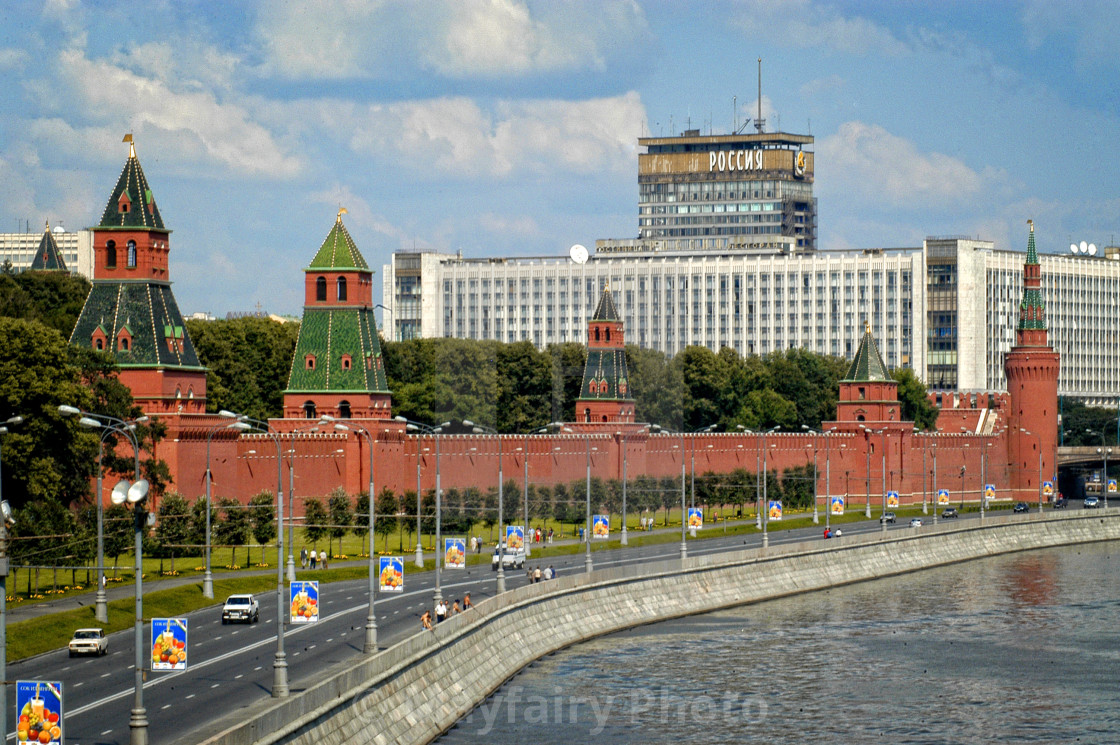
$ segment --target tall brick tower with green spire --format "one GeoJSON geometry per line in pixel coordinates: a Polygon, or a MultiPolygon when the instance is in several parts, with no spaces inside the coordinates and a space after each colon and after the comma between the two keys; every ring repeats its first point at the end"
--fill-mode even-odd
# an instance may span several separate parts
{"type": "Polygon", "coordinates": [[[630,391],[624,347],[623,325],[615,308],[609,287],[604,287],[598,306],[588,325],[587,358],[580,396],[576,402],[576,423],[583,425],[590,424],[602,424],[634,423],[635,403],[630,391]]]}
{"type": "Polygon", "coordinates": [[[1011,488],[1018,492],[1015,498],[1027,501],[1038,499],[1040,482],[1055,478],[1056,470],[1058,411],[1057,390],[1061,359],[1049,344],[1041,288],[1041,269],[1036,248],[1033,221],[1028,221],[1030,228],[1023,278],[1023,296],[1020,304],[1015,346],[1006,353],[1004,363],[1011,409],[1008,434],[1008,453],[1015,466],[1010,473],[1011,488]]]}
{"type": "Polygon", "coordinates": [[[98,225],[92,228],[94,253],[93,284],[69,343],[112,353],[120,369],[120,380],[131,389],[134,399],[146,414],[204,413],[206,397],[206,371],[199,362],[171,289],[168,264],[170,230],[166,229],[155,200],[135,152],[131,134],[125,137],[130,153],[98,225]]]}
{"type": "Polygon", "coordinates": [[[372,303],[372,272],[342,222],[344,209],[340,209],[334,225],[305,272],[305,306],[287,388],[284,393],[284,420],[315,419],[324,414],[343,419],[391,419],[391,397],[387,385],[372,303]]]}

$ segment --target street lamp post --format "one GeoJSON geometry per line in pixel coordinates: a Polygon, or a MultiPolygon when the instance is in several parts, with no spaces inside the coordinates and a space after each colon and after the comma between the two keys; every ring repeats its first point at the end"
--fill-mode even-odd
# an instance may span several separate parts
{"type": "MultiPolygon", "coordinates": [[[[104,528],[102,486],[103,472],[102,467],[105,439],[113,433],[120,433],[116,427],[105,427],[100,435],[98,462],[97,493],[96,505],[97,519],[97,587],[95,594],[95,619],[101,623],[108,623],[107,612],[107,595],[105,587],[104,562],[104,528]]],[[[133,427],[137,424],[147,421],[147,415],[126,422],[126,426],[133,427]]]]}
{"type": "MultiPolygon", "coordinates": [[[[2,497],[2,473],[0,473],[0,732],[6,740],[7,726],[6,643],[6,602],[8,566],[7,548],[8,538],[8,528],[14,523],[9,505],[2,497]]],[[[0,436],[8,434],[7,425],[21,424],[24,419],[20,416],[13,416],[6,420],[0,428],[0,436]]],[[[2,465],[2,453],[0,453],[0,465],[2,465]]]]}
{"type": "MultiPolygon", "coordinates": [[[[450,421],[434,426],[410,420],[402,416],[398,416],[394,419],[405,424],[407,430],[417,431],[418,473],[418,529],[419,531],[419,501],[420,497],[419,488],[419,468],[420,434],[428,434],[433,437],[435,448],[435,509],[436,513],[435,554],[435,584],[433,597],[434,605],[438,605],[442,600],[441,581],[441,570],[443,553],[440,546],[441,538],[441,487],[440,464],[440,434],[450,427],[450,421]]],[[[418,532],[418,557],[421,567],[423,562],[418,532]]]]}
{"type": "Polygon", "coordinates": [[[590,574],[593,569],[591,553],[591,513],[590,509],[591,501],[591,449],[589,433],[577,433],[569,427],[559,425],[560,431],[576,434],[580,434],[584,437],[586,446],[586,505],[585,528],[585,567],[586,573],[590,574]]]}
{"type": "Polygon", "coordinates": [[[932,485],[933,499],[936,500],[933,505],[933,512],[932,516],[934,525],[937,525],[939,493],[937,483],[937,441],[933,440],[933,458],[932,485]]]}
{"type": "MultiPolygon", "coordinates": [[[[690,506],[691,510],[695,508],[695,453],[696,435],[710,432],[718,426],[717,424],[712,424],[695,429],[691,433],[691,468],[690,491],[691,495],[690,506]]],[[[695,528],[689,527],[689,533],[692,537],[696,536],[695,528]]],[[[684,520],[683,514],[681,519],[684,520]]]]}
{"type": "Polygon", "coordinates": [[[498,560],[496,580],[496,593],[504,593],[506,589],[504,566],[503,525],[504,495],[503,472],[503,442],[500,434],[496,429],[479,425],[474,425],[471,421],[464,420],[464,426],[471,426],[476,433],[489,433],[497,436],[498,446],[498,550],[498,560]]]}
{"type": "MultiPolygon", "coordinates": [[[[203,581],[203,596],[207,598],[214,598],[211,568],[211,523],[212,501],[211,491],[212,485],[212,478],[210,452],[211,441],[215,433],[224,429],[236,428],[232,423],[222,423],[215,426],[208,431],[207,438],[206,465],[206,504],[205,537],[205,565],[203,581]]],[[[218,415],[224,418],[229,419],[237,418],[236,414],[227,410],[221,410],[218,415]]]]}
{"type": "Polygon", "coordinates": [[[114,427],[131,441],[134,451],[134,482],[127,488],[127,495],[120,493],[120,498],[133,504],[134,538],[135,619],[134,624],[134,646],[135,652],[134,675],[134,700],[130,715],[130,745],[148,745],[148,721],[143,700],[143,646],[142,605],[143,601],[142,582],[142,539],[149,515],[143,507],[149,488],[147,480],[141,479],[139,471],[139,444],[135,434],[135,425],[130,426],[125,420],[110,416],[81,411],[75,407],[64,405],[57,410],[64,415],[80,415],[79,426],[91,428],[114,427]]]}
{"type": "Polygon", "coordinates": [[[348,424],[334,423],[334,430],[352,432],[365,438],[369,452],[368,511],[367,517],[369,537],[368,576],[368,610],[363,654],[373,654],[377,652],[376,598],[377,592],[377,570],[375,566],[375,527],[374,454],[376,439],[365,427],[352,423],[348,424]]]}

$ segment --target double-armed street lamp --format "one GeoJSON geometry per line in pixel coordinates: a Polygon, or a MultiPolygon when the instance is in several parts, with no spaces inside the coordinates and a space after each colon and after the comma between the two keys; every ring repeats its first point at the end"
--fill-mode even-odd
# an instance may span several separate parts
{"type": "Polygon", "coordinates": [[[618,433],[621,439],[623,471],[622,478],[622,522],[620,544],[624,546],[628,545],[627,524],[627,482],[628,478],[627,471],[628,442],[631,437],[648,432],[651,426],[647,424],[632,433],[618,433]]]}
{"type": "Polygon", "coordinates": [[[769,512],[768,487],[768,449],[767,436],[779,430],[781,425],[773,427],[768,430],[751,430],[741,425],[737,425],[737,429],[749,434],[754,434],[758,436],[760,445],[761,470],[756,476],[756,501],[758,505],[756,512],[756,528],[762,528],[762,544],[764,548],[769,546],[768,528],[769,512]]]}
{"type": "MultiPolygon", "coordinates": [[[[836,426],[827,430],[816,429],[805,425],[800,425],[803,430],[826,437],[826,502],[825,506],[826,518],[826,527],[828,527],[829,519],[829,514],[831,510],[830,498],[830,486],[829,482],[830,466],[831,437],[836,431],[836,426]]],[[[816,450],[814,446],[813,451],[814,460],[813,465],[814,480],[813,497],[814,506],[813,524],[819,524],[817,497],[817,479],[816,450]]]]}
{"type": "Polygon", "coordinates": [[[352,432],[365,438],[369,452],[368,513],[367,517],[369,538],[368,577],[368,610],[363,651],[366,655],[377,653],[376,595],[377,597],[377,571],[374,547],[375,533],[374,455],[377,439],[365,427],[351,422],[345,423],[337,422],[331,417],[323,416],[321,422],[334,422],[333,426],[335,430],[343,432],[352,432]]]}
{"type": "MultiPolygon", "coordinates": [[[[692,430],[690,439],[691,445],[691,452],[690,505],[690,509],[695,509],[695,453],[696,435],[714,431],[719,425],[714,423],[709,425],[692,430]]],[[[689,533],[692,537],[696,536],[695,528],[689,526],[689,533]]]]}
{"type": "Polygon", "coordinates": [[[681,528],[680,557],[682,561],[687,558],[687,540],[686,536],[687,524],[686,491],[686,474],[684,444],[684,432],[673,432],[662,428],[658,425],[654,424],[650,426],[650,432],[656,434],[675,435],[681,438],[680,448],[681,454],[681,528]]]}
{"type": "MultiPolygon", "coordinates": [[[[224,430],[243,430],[249,427],[239,427],[237,421],[217,424],[208,431],[207,436],[206,465],[206,499],[205,532],[205,563],[203,581],[203,596],[207,598],[214,598],[211,567],[211,554],[212,480],[210,449],[212,438],[218,432],[224,430]]],[[[224,419],[239,419],[239,415],[224,409],[218,412],[218,416],[224,419]]]]}
{"type": "MultiPolygon", "coordinates": [[[[504,508],[503,446],[503,440],[501,435],[496,429],[482,425],[477,425],[469,420],[464,420],[463,424],[479,434],[491,434],[497,436],[498,448],[498,557],[496,581],[496,593],[503,593],[506,589],[504,566],[505,551],[503,530],[504,508]]],[[[526,540],[528,534],[526,529],[526,540]]]]}
{"type": "Polygon", "coordinates": [[[396,416],[394,420],[406,424],[406,430],[417,432],[417,560],[419,565],[423,566],[423,553],[420,541],[420,508],[421,504],[420,485],[420,434],[430,434],[435,442],[435,529],[435,583],[433,599],[436,606],[442,601],[441,580],[441,569],[443,553],[441,549],[441,496],[440,469],[440,435],[450,427],[450,421],[434,426],[410,420],[402,416],[396,416]]]}
{"type": "Polygon", "coordinates": [[[590,433],[579,433],[560,422],[555,422],[548,426],[555,428],[559,431],[583,436],[586,444],[586,503],[585,548],[585,569],[587,573],[591,573],[593,569],[591,553],[592,528],[590,507],[591,503],[591,454],[590,433]]]}
{"type": "Polygon", "coordinates": [[[72,406],[62,405],[58,410],[63,416],[79,415],[79,426],[99,429],[111,427],[131,440],[134,450],[134,481],[130,486],[126,480],[119,483],[113,488],[112,501],[117,504],[129,503],[133,505],[134,527],[134,547],[135,611],[134,634],[135,659],[134,672],[134,702],[130,714],[130,745],[148,745],[148,721],[143,701],[143,667],[144,661],[142,615],[142,539],[144,530],[148,528],[154,520],[154,514],[147,512],[144,506],[150,484],[139,476],[139,446],[135,432],[135,426],[117,417],[86,412],[72,406]]]}
{"type": "MultiPolygon", "coordinates": [[[[2,498],[2,472],[0,472],[0,733],[7,735],[7,694],[6,671],[6,604],[8,565],[7,546],[9,529],[14,523],[11,510],[7,501],[2,498]]],[[[8,426],[21,424],[24,418],[20,416],[11,416],[0,425],[0,439],[9,432],[8,426]]],[[[0,465],[2,465],[2,451],[0,451],[0,465]]]]}
{"type": "MultiPolygon", "coordinates": [[[[1112,449],[1106,446],[1106,438],[1102,430],[1100,434],[1101,438],[1102,446],[1096,449],[1097,454],[1102,456],[1103,462],[1102,466],[1103,468],[1101,482],[1101,490],[1103,502],[1103,506],[1106,510],[1108,506],[1108,473],[1107,469],[1108,455],[1112,453],[1112,449]]],[[[1099,434],[1092,429],[1086,429],[1085,432],[1094,435],[1099,434]]]]}

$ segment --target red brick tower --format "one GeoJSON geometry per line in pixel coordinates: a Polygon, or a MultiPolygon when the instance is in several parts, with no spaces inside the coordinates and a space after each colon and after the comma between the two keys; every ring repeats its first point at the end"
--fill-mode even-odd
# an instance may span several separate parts
{"type": "Polygon", "coordinates": [[[624,346],[623,325],[615,308],[609,288],[604,288],[599,304],[588,325],[588,353],[580,396],[576,402],[575,420],[579,425],[633,423],[635,415],[635,402],[630,392],[624,346]]]}
{"type": "Polygon", "coordinates": [[[1024,266],[1024,288],[1016,334],[1016,345],[1006,354],[1004,363],[1011,405],[1008,436],[1009,459],[1012,463],[1010,482],[1017,499],[1032,501],[1038,498],[1040,473],[1043,481],[1055,478],[1058,414],[1057,389],[1060,365],[1059,356],[1048,343],[1044,304],[1041,293],[1041,272],[1036,247],[1032,220],[1028,222],[1030,229],[1026,262],[1024,266]]]}

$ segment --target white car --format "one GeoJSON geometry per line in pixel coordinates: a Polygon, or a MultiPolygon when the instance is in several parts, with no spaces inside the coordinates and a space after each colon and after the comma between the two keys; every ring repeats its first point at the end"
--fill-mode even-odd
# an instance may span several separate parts
{"type": "MultiPolygon", "coordinates": [[[[523,568],[525,563],[526,555],[524,548],[512,550],[503,544],[502,549],[502,565],[504,569],[514,568],[519,569],[523,568]]],[[[499,548],[496,547],[492,556],[492,570],[497,571],[499,560],[499,548]]]]}
{"type": "Polygon", "coordinates": [[[252,624],[259,620],[259,604],[252,594],[238,594],[229,596],[222,607],[222,623],[226,624],[230,622],[244,622],[252,624]]]}
{"type": "Polygon", "coordinates": [[[912,518],[909,522],[909,527],[922,527],[923,523],[920,518],[912,518]]]}
{"type": "Polygon", "coordinates": [[[68,646],[69,656],[73,657],[78,654],[92,654],[96,656],[104,656],[107,652],[107,637],[101,628],[84,628],[76,630],[68,646]]]}

